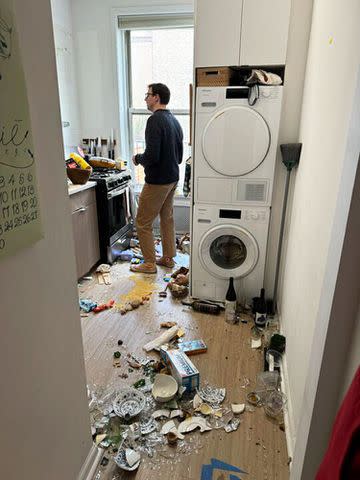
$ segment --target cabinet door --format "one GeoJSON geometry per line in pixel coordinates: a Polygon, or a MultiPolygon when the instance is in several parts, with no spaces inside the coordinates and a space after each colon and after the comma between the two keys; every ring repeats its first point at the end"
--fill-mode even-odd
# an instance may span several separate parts
{"type": "Polygon", "coordinates": [[[72,213],[73,232],[74,236],[77,271],[78,279],[88,272],[91,268],[100,258],[99,245],[96,203],[93,203],[89,205],[80,207],[72,213]]]}
{"type": "Polygon", "coordinates": [[[243,7],[240,49],[240,65],[285,65],[291,0],[243,0],[243,7]]]}
{"type": "Polygon", "coordinates": [[[217,0],[197,0],[195,14],[195,57],[194,59],[195,67],[226,66],[238,65],[240,52],[240,38],[242,7],[243,0],[222,0],[221,2],[217,0]]]}

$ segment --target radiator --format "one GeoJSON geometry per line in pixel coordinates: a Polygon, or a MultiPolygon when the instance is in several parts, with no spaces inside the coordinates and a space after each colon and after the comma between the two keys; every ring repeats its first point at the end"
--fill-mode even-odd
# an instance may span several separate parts
{"type": "MultiPolygon", "coordinates": [[[[181,234],[189,233],[190,229],[190,205],[180,205],[174,204],[174,213],[175,225],[176,233],[181,234]]],[[[160,227],[159,217],[158,216],[153,225],[155,233],[159,233],[160,227]]]]}

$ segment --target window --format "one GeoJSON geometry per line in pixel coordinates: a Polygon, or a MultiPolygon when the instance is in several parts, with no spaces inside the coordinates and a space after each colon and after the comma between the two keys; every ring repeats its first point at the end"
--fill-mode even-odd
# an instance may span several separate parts
{"type": "MultiPolygon", "coordinates": [[[[150,114],[147,110],[144,98],[148,84],[159,82],[164,83],[170,88],[171,98],[168,107],[181,124],[184,134],[184,152],[183,161],[180,167],[179,194],[182,190],[186,159],[190,156],[189,137],[190,132],[189,103],[189,86],[192,82],[193,76],[193,37],[192,18],[188,16],[147,16],[128,16],[119,18],[119,27],[122,31],[124,59],[124,72],[127,76],[127,90],[124,96],[126,103],[126,125],[122,124],[122,139],[127,139],[128,145],[128,158],[137,153],[143,153],[145,146],[145,129],[147,120],[150,114]]],[[[139,188],[144,182],[144,171],[141,166],[135,167],[131,165],[135,182],[139,188]]]]}

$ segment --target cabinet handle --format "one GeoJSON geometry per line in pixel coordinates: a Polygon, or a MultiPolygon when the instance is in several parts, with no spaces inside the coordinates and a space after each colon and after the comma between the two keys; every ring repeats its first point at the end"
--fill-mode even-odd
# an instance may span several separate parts
{"type": "Polygon", "coordinates": [[[75,210],[74,214],[76,212],[85,212],[87,209],[87,207],[80,207],[79,209],[75,210]]]}

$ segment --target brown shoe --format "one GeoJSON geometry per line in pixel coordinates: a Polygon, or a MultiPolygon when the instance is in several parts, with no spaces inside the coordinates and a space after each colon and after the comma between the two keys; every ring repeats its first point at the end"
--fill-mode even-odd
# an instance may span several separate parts
{"type": "Polygon", "coordinates": [[[163,256],[156,259],[156,264],[160,266],[163,266],[167,268],[172,268],[176,265],[175,264],[174,260],[170,257],[167,257],[163,256]]]}
{"type": "Polygon", "coordinates": [[[153,263],[139,263],[141,264],[130,265],[130,269],[132,272],[139,273],[152,274],[156,274],[157,272],[156,265],[153,263]]]}

